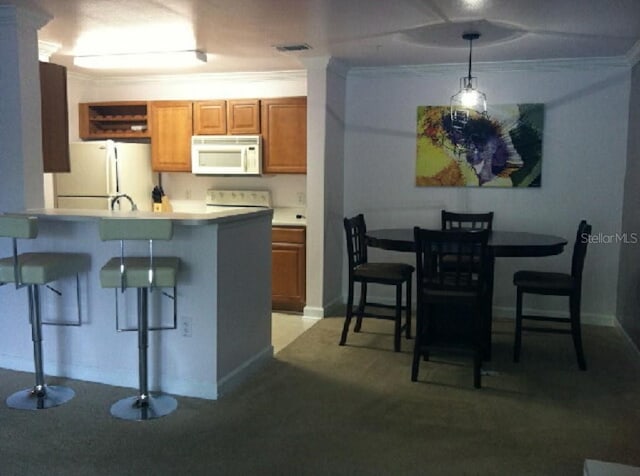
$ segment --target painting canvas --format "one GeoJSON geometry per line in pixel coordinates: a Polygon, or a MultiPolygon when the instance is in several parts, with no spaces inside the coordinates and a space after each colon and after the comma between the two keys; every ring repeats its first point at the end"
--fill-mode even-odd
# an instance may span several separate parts
{"type": "Polygon", "coordinates": [[[416,186],[541,187],[542,147],[544,116],[544,104],[516,104],[512,105],[492,105],[486,115],[471,115],[460,120],[459,116],[452,120],[449,106],[419,106],[417,113],[417,137],[416,186]]]}

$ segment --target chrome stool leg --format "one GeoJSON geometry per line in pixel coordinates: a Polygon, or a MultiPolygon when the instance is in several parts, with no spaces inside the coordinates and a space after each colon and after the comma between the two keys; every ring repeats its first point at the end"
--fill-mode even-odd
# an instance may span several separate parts
{"type": "Polygon", "coordinates": [[[35,375],[36,382],[34,387],[26,389],[16,392],[7,398],[6,403],[10,408],[32,410],[45,409],[61,405],[72,399],[76,393],[70,388],[62,386],[48,386],[45,384],[42,358],[42,323],[38,285],[32,284],[28,286],[29,314],[32,330],[33,349],[34,353],[35,375]]]}
{"type": "Polygon", "coordinates": [[[148,390],[148,363],[147,359],[149,326],[148,325],[148,288],[138,288],[138,341],[139,375],[139,391],[138,395],[122,399],[113,404],[111,408],[111,414],[115,417],[128,420],[134,420],[138,421],[159,418],[173,412],[177,407],[177,400],[167,395],[160,395],[152,396],[148,390]]]}

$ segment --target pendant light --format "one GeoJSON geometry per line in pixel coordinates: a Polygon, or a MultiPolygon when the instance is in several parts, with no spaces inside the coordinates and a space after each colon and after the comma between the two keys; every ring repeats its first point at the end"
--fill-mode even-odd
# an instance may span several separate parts
{"type": "Polygon", "coordinates": [[[480,115],[485,117],[487,112],[486,95],[477,89],[477,78],[471,76],[472,60],[472,42],[481,36],[476,31],[462,34],[462,38],[469,41],[469,55],[468,76],[460,78],[460,89],[457,94],[453,95],[450,102],[450,110],[452,125],[455,128],[462,128],[471,117],[480,115]]]}

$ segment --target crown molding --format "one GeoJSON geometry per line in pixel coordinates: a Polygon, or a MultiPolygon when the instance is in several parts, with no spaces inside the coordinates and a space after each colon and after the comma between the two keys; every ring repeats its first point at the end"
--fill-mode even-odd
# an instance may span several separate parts
{"type": "Polygon", "coordinates": [[[325,70],[329,65],[332,59],[330,56],[311,56],[309,57],[299,57],[298,59],[302,64],[306,70],[325,70]]]}
{"type": "Polygon", "coordinates": [[[290,70],[286,71],[252,72],[216,73],[187,73],[175,75],[145,75],[111,76],[95,75],[74,71],[67,71],[70,78],[87,81],[92,81],[96,83],[107,84],[112,82],[120,84],[127,83],[131,84],[152,82],[157,83],[181,81],[186,82],[229,81],[227,82],[248,81],[271,81],[294,80],[306,80],[307,74],[307,70],[290,70]]]}
{"type": "MultiPolygon", "coordinates": [[[[497,62],[479,62],[473,64],[474,72],[547,72],[597,70],[605,68],[617,68],[628,69],[640,61],[640,41],[623,57],[598,57],[573,59],[536,60],[497,62]]],[[[194,82],[219,81],[262,81],[307,80],[307,69],[295,70],[260,72],[208,73],[188,73],[173,75],[115,75],[111,76],[97,75],[75,71],[68,71],[68,76],[75,79],[106,84],[113,82],[121,83],[171,82],[176,80],[194,82]]],[[[466,64],[458,63],[390,66],[382,67],[351,67],[343,61],[333,58],[324,57],[312,63],[304,64],[313,70],[321,65],[341,77],[394,76],[420,76],[425,75],[458,73],[465,68],[466,64]]]]}
{"type": "Polygon", "coordinates": [[[43,41],[39,39],[38,44],[38,50],[39,60],[45,62],[49,62],[52,55],[56,53],[60,49],[61,45],[57,43],[43,41]]]}
{"type": "MultiPolygon", "coordinates": [[[[626,57],[591,57],[593,58],[540,60],[507,61],[503,62],[473,62],[474,72],[544,72],[598,70],[604,68],[621,68],[628,69],[631,61],[626,57]]],[[[387,67],[354,67],[349,70],[349,76],[363,77],[372,75],[379,76],[383,75],[394,76],[422,76],[420,75],[459,73],[467,66],[461,63],[448,63],[446,64],[406,65],[387,67]]]]}
{"type": "Polygon", "coordinates": [[[329,63],[328,70],[329,70],[339,77],[346,79],[350,70],[349,64],[338,59],[332,58],[329,63]]]}

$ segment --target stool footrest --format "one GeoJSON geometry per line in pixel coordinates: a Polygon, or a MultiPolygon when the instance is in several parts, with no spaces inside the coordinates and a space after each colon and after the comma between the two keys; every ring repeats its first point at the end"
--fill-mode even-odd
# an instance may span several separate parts
{"type": "MultiPolygon", "coordinates": [[[[173,287],[173,296],[161,290],[161,294],[173,301],[173,321],[171,325],[163,326],[148,326],[146,330],[150,331],[173,330],[177,330],[177,300],[175,297],[177,293],[176,287],[173,287]]],[[[137,327],[120,327],[120,322],[118,293],[122,293],[119,289],[115,289],[115,300],[116,322],[116,332],[134,332],[140,329],[137,327]]],[[[139,292],[146,292],[146,288],[137,288],[139,292]]]]}
{"type": "MultiPolygon", "coordinates": [[[[42,325],[60,326],[67,327],[78,327],[82,326],[81,304],[80,289],[80,283],[79,274],[75,274],[76,286],[76,309],[77,313],[76,320],[72,321],[49,321],[41,320],[42,325]]],[[[46,289],[50,290],[59,297],[63,296],[62,292],[48,285],[45,285],[46,289]]]]}

